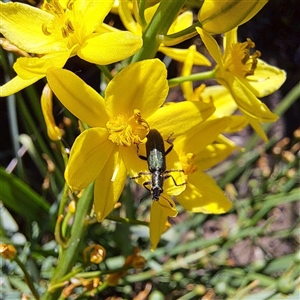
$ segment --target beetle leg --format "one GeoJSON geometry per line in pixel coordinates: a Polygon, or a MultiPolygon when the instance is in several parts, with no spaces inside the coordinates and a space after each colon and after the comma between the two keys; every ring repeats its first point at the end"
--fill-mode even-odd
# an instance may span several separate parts
{"type": "Polygon", "coordinates": [[[170,139],[173,134],[174,133],[171,133],[166,141],[169,145],[170,143],[170,147],[165,151],[165,155],[169,154],[173,148],[174,145],[173,144],[170,140],[170,139]]]}
{"type": "Polygon", "coordinates": [[[137,145],[137,155],[140,159],[145,160],[147,160],[147,157],[144,156],[139,154],[139,145],[137,145]]]}
{"type": "MultiPolygon", "coordinates": [[[[182,186],[187,184],[187,182],[181,183],[182,184],[177,184],[177,183],[173,176],[171,175],[165,175],[164,178],[164,180],[170,178],[172,178],[173,182],[175,186],[182,186]]],[[[174,171],[184,171],[182,170],[173,170],[174,171]]],[[[172,171],[172,170],[168,170],[168,171],[172,171]]],[[[165,174],[167,172],[166,170],[165,174]]]]}
{"type": "Polygon", "coordinates": [[[151,173],[149,172],[139,172],[137,176],[130,177],[130,179],[137,179],[145,175],[151,175],[151,173]]]}
{"type": "Polygon", "coordinates": [[[150,192],[151,194],[151,189],[149,189],[148,185],[152,186],[151,185],[151,181],[147,181],[143,183],[144,188],[150,192]]]}

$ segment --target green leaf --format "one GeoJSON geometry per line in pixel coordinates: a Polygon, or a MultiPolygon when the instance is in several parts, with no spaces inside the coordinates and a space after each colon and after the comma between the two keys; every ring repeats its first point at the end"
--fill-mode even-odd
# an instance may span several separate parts
{"type": "Polygon", "coordinates": [[[0,168],[0,198],[6,207],[21,215],[25,218],[30,221],[35,221],[41,224],[41,223],[45,222],[49,213],[50,206],[44,199],[18,178],[15,175],[7,173],[4,168],[0,168]]]}

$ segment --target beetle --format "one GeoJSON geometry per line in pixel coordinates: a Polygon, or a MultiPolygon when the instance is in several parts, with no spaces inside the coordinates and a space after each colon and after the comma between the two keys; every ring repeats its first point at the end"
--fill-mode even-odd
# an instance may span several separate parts
{"type": "Polygon", "coordinates": [[[177,184],[174,178],[168,173],[175,172],[185,172],[182,170],[166,170],[166,155],[170,153],[173,148],[173,144],[169,140],[170,136],[167,141],[171,145],[165,152],[165,147],[163,138],[157,129],[151,129],[147,135],[146,150],[146,156],[140,155],[139,152],[139,148],[137,145],[137,153],[139,158],[147,161],[149,172],[139,172],[137,176],[130,178],[133,179],[139,178],[143,175],[151,175],[151,180],[143,183],[144,188],[148,190],[152,195],[152,200],[158,201],[160,196],[163,192],[163,184],[166,179],[171,178],[176,186],[186,185],[186,182],[181,184],[177,184]]]}

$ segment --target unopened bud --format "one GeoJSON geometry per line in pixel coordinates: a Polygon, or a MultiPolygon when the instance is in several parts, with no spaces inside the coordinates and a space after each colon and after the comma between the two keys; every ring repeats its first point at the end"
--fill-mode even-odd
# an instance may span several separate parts
{"type": "Polygon", "coordinates": [[[13,245],[1,244],[0,247],[0,253],[4,258],[12,260],[13,259],[14,259],[17,253],[17,251],[13,245]]]}
{"type": "Polygon", "coordinates": [[[236,1],[228,0],[205,0],[198,14],[198,18],[202,26],[201,27],[202,29],[211,34],[218,34],[227,32],[245,23],[249,20],[260,11],[263,6],[267,3],[267,0],[240,0],[236,1]]]}

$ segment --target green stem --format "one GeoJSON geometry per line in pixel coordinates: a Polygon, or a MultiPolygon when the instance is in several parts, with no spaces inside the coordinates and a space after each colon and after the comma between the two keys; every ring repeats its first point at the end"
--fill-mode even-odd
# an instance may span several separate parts
{"type": "Polygon", "coordinates": [[[147,1],[145,0],[141,0],[139,3],[138,14],[139,12],[139,20],[142,26],[143,29],[147,24],[144,13],[146,8],[147,1]]]}
{"type": "Polygon", "coordinates": [[[135,62],[155,57],[157,50],[163,39],[162,36],[166,35],[172,23],[176,17],[181,8],[187,0],[178,0],[174,1],[166,0],[161,0],[161,2],[151,21],[143,34],[143,46],[140,51],[133,56],[132,62],[135,62]]]}
{"type": "Polygon", "coordinates": [[[34,286],[32,279],[25,266],[18,258],[19,257],[15,257],[14,260],[22,270],[26,279],[27,280],[25,280],[35,299],[40,299],[40,297],[37,291],[34,286]]]}
{"type": "Polygon", "coordinates": [[[175,34],[165,35],[163,38],[163,44],[166,46],[172,46],[180,43],[184,41],[197,35],[199,33],[196,31],[196,27],[201,27],[201,26],[200,22],[196,22],[198,23],[195,23],[189,27],[179,32],[173,33],[175,34]]]}
{"type": "MultiPolygon", "coordinates": [[[[67,201],[69,188],[68,187],[66,183],[65,182],[63,189],[63,191],[60,203],[58,212],[58,216],[63,214],[64,209],[67,201]]],[[[66,168],[68,161],[68,156],[63,145],[61,141],[59,141],[58,144],[60,147],[60,149],[64,164],[64,169],[66,168]]]]}
{"type": "Polygon", "coordinates": [[[59,258],[59,261],[51,280],[48,290],[42,299],[47,300],[53,300],[58,299],[60,294],[63,287],[60,287],[54,290],[53,287],[57,285],[62,279],[66,274],[70,272],[76,261],[83,239],[88,227],[88,223],[86,217],[90,212],[92,206],[93,200],[93,184],[91,184],[84,190],[83,194],[79,200],[77,205],[76,212],[73,225],[72,226],[71,234],[69,239],[67,248],[63,250],[59,258]]]}
{"type": "Polygon", "coordinates": [[[113,78],[113,76],[107,66],[99,65],[97,65],[100,70],[101,70],[104,75],[108,80],[112,80],[113,78]]]}
{"type": "Polygon", "coordinates": [[[209,71],[200,73],[192,74],[187,76],[183,76],[170,79],[168,82],[169,86],[174,86],[182,83],[188,81],[200,81],[208,79],[214,79],[215,77],[215,70],[213,70],[209,71]]]}
{"type": "MultiPolygon", "coordinates": [[[[282,116],[300,97],[300,82],[297,83],[292,89],[284,98],[274,110],[274,113],[279,114],[277,115],[282,116]]],[[[268,125],[270,126],[269,123],[268,125]]]]}

